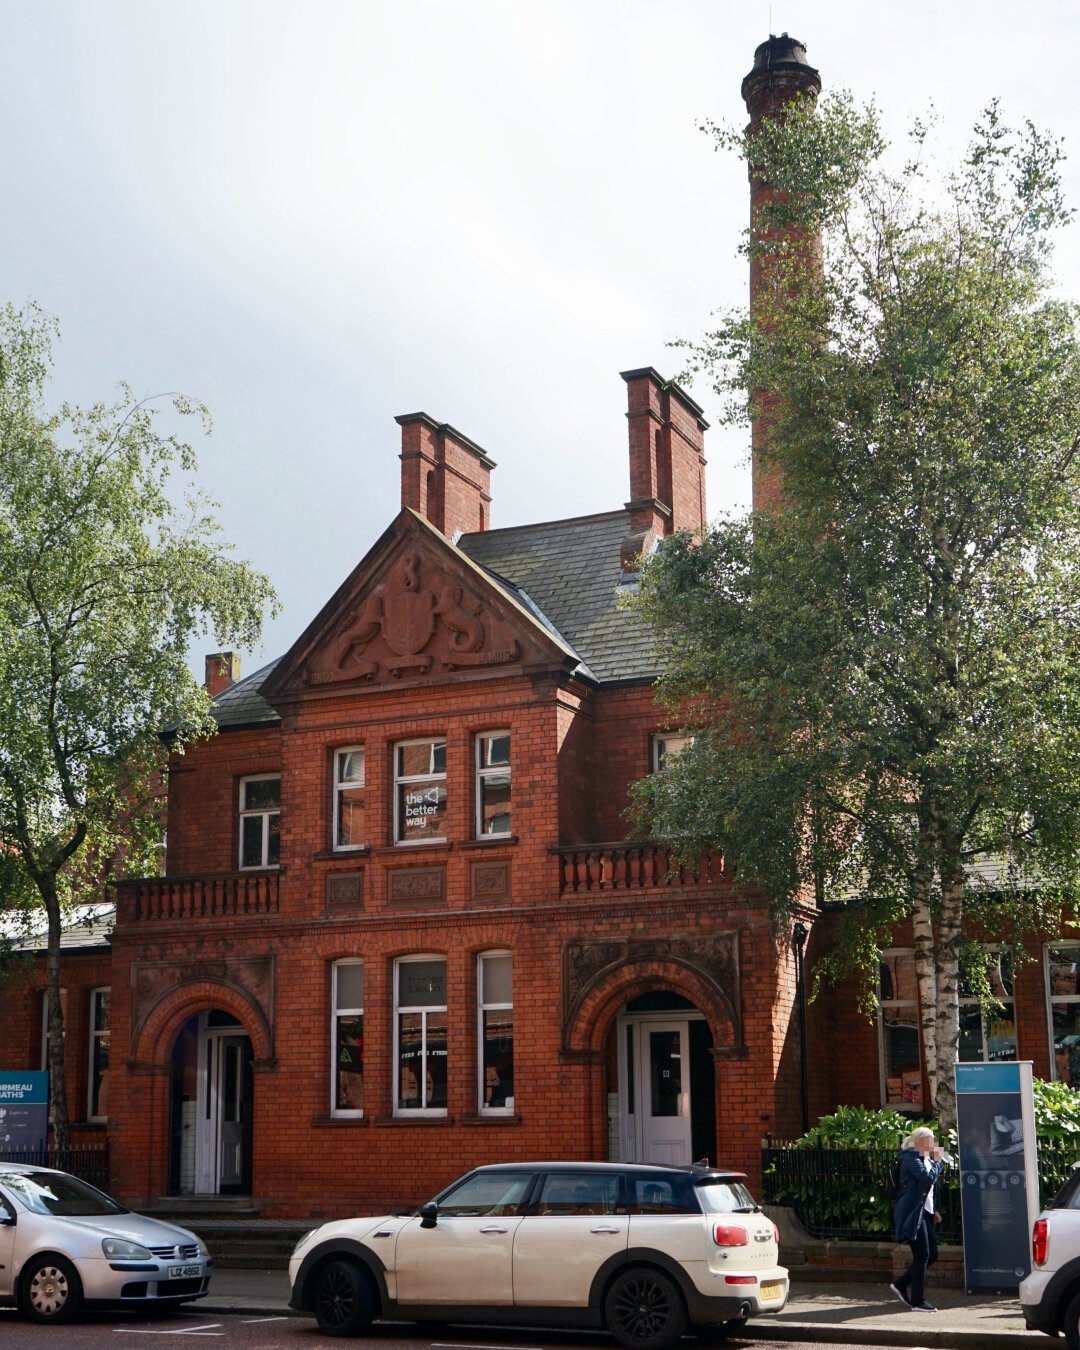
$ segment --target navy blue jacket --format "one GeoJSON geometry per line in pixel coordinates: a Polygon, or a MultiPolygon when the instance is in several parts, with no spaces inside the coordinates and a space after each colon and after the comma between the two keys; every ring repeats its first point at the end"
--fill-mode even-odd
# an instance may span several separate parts
{"type": "Polygon", "coordinates": [[[944,1170],[943,1161],[932,1161],[928,1171],[924,1164],[924,1154],[913,1148],[901,1150],[898,1157],[900,1193],[894,1205],[894,1224],[896,1241],[914,1242],[917,1238],[927,1195],[944,1170]]]}

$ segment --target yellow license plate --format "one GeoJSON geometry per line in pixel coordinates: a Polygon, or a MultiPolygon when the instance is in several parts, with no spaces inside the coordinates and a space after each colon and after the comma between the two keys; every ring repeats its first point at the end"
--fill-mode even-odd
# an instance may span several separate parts
{"type": "Polygon", "coordinates": [[[760,1295],[762,1299],[772,1299],[782,1297],[784,1285],[782,1281],[767,1281],[760,1284],[760,1295]]]}

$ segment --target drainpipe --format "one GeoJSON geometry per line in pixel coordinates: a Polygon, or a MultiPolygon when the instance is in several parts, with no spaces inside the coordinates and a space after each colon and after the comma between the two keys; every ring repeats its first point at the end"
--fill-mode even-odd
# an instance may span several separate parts
{"type": "Polygon", "coordinates": [[[798,920],[793,927],[792,937],[796,966],[796,997],[799,1033],[800,1083],[800,1095],[802,1122],[802,1133],[806,1134],[809,1129],[808,1061],[806,1035],[806,1000],[804,958],[804,948],[809,930],[805,924],[798,920]]]}

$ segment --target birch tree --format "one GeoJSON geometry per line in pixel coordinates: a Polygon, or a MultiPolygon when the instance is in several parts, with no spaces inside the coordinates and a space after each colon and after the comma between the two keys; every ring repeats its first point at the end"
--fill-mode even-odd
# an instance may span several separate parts
{"type": "Polygon", "coordinates": [[[1080,494],[1080,357],[1076,307],[1059,295],[1051,268],[1053,236],[1070,218],[1061,196],[1059,144],[1029,125],[1014,131],[991,105],[951,170],[931,170],[929,129],[918,124],[898,167],[873,109],[859,109],[843,94],[791,108],[782,122],[764,122],[755,138],[712,128],[720,148],[737,152],[777,189],[745,245],[764,279],[752,313],[725,313],[705,339],[683,343],[691,372],[705,372],[722,397],[728,422],[765,419],[760,469],[781,485],[767,512],[717,522],[700,541],[674,537],[644,569],[638,604],[668,662],[659,692],[697,732],[692,748],[636,790],[638,826],[685,849],[723,848],[742,879],[764,888],[779,923],[819,901],[839,901],[846,915],[829,970],[863,969],[870,990],[878,952],[899,920],[913,922],[923,1051],[934,1112],[943,1125],[953,1122],[961,975],[986,988],[971,925],[1004,941],[1057,921],[1075,903],[1080,879],[1080,494]]]}
{"type": "MultiPolygon", "coordinates": [[[[214,730],[208,700],[186,665],[189,645],[205,630],[221,645],[257,646],[264,611],[274,598],[267,579],[229,554],[207,501],[194,489],[195,457],[189,445],[157,429],[160,404],[139,401],[123,386],[117,399],[83,408],[45,403],[56,325],[32,305],[22,311],[0,308],[0,859],[0,909],[42,913],[47,927],[47,1003],[51,1110],[57,1147],[69,1147],[59,943],[65,921],[80,902],[100,901],[114,871],[152,867],[163,827],[157,802],[167,755],[160,733],[171,725],[174,748],[214,730]],[[170,495],[172,472],[188,490],[170,495]]],[[[179,414],[203,414],[200,406],[181,397],[165,401],[179,414]]]]}

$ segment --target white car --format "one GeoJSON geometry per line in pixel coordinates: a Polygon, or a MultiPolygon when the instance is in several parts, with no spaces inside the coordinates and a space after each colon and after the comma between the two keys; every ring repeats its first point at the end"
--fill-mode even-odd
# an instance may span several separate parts
{"type": "Polygon", "coordinates": [[[611,1163],[552,1162],[493,1165],[470,1171],[413,1214],[336,1220],[308,1233],[297,1246],[290,1261],[291,1307],[314,1315],[324,1335],[359,1335],[376,1319],[607,1329],[626,1350],[666,1350],[690,1328],[718,1339],[741,1331],[750,1315],[781,1310],[788,1297],[788,1272],[778,1264],[778,1232],[747,1192],[742,1174],[700,1165],[679,1168],[611,1163]]]}
{"type": "Polygon", "coordinates": [[[202,1297],[208,1292],[213,1263],[199,1239],[185,1229],[128,1211],[104,1193],[78,1178],[54,1169],[0,1162],[0,1304],[18,1306],[33,1321],[59,1324],[73,1318],[84,1304],[101,1304],[142,1309],[159,1308],[202,1297]]]}
{"type": "Polygon", "coordinates": [[[1035,1223],[1032,1235],[1032,1270],[1019,1286],[1019,1297],[1027,1329],[1042,1331],[1054,1337],[1063,1332],[1069,1350],[1080,1350],[1080,1164],[1075,1164],[1071,1174],[1047,1208],[1042,1211],[1035,1223]]]}

